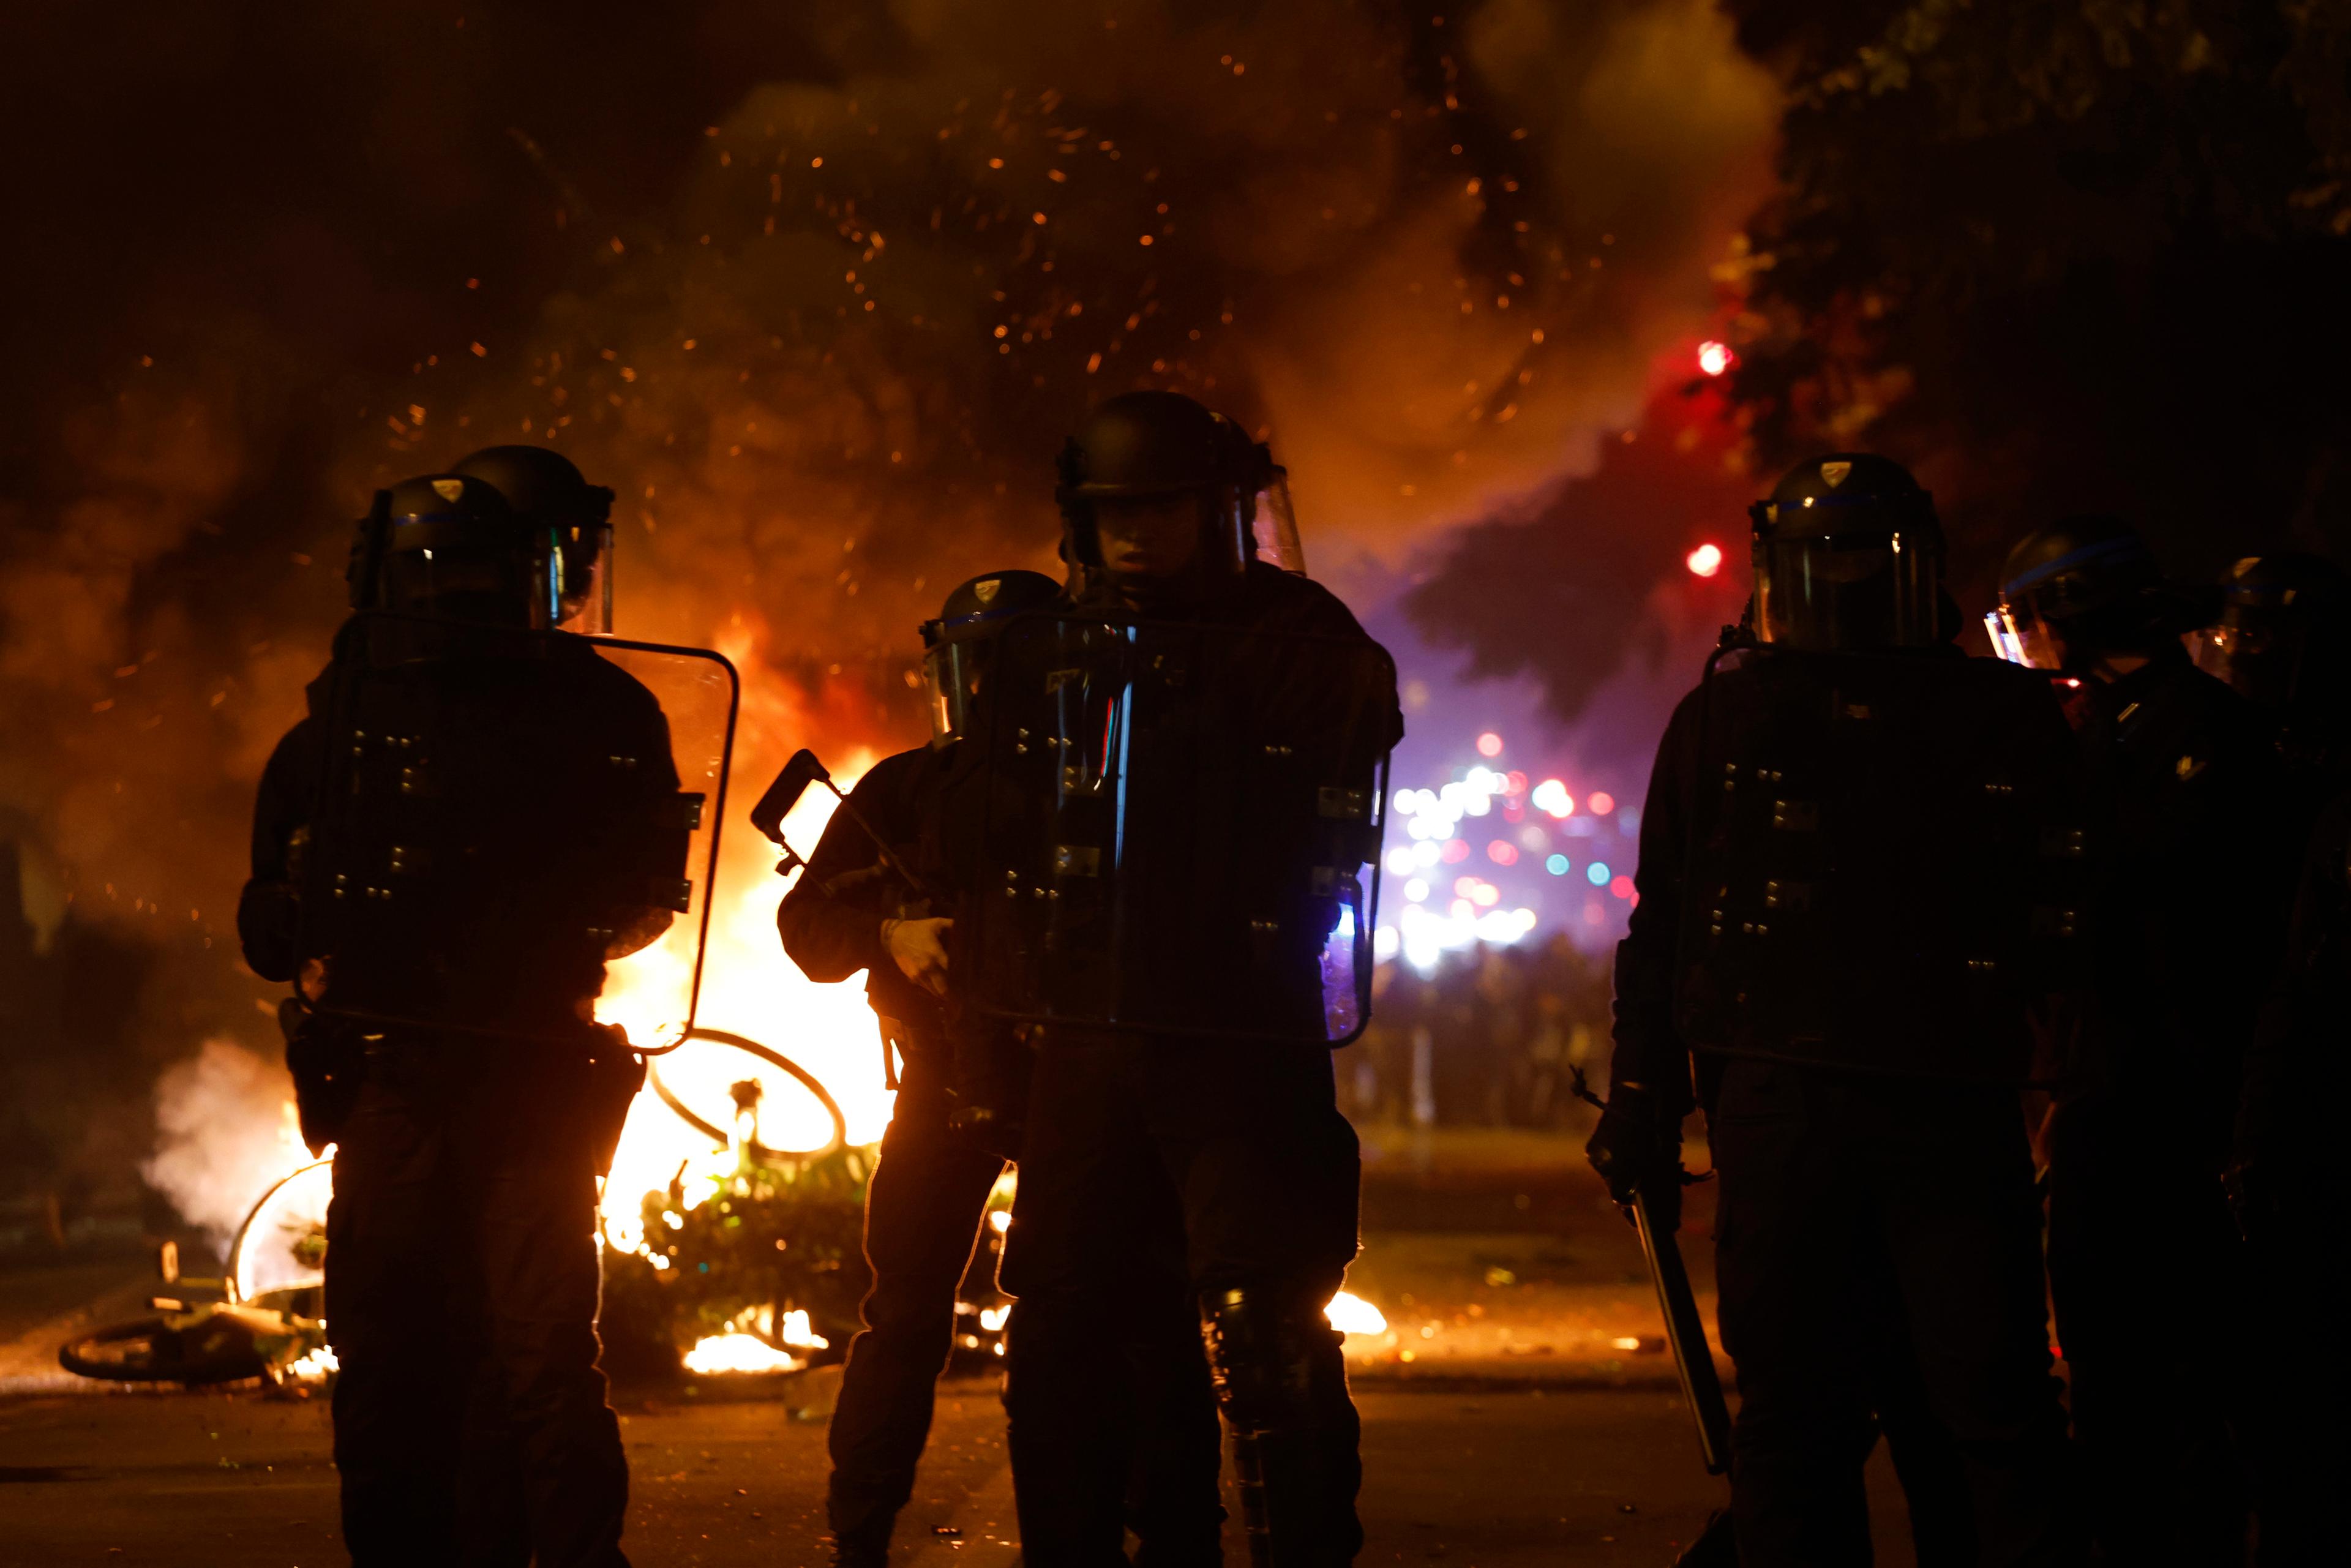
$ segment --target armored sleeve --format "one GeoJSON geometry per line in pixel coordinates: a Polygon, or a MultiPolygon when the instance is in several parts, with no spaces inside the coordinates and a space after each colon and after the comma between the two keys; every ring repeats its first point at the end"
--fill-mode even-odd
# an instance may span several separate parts
{"type": "Polygon", "coordinates": [[[1694,794],[1700,694],[1693,692],[1678,705],[1660,743],[1647,789],[1639,838],[1635,904],[1616,956],[1612,1084],[1640,1083],[1666,1096],[1669,1110],[1687,1113],[1693,1103],[1688,1050],[1674,1022],[1674,1008],[1688,820],[1694,794]]]}
{"type": "Polygon", "coordinates": [[[680,779],[672,726],[660,700],[648,687],[617,664],[589,653],[561,689],[563,701],[580,715],[583,734],[596,737],[586,748],[602,783],[584,817],[582,831],[602,847],[591,858],[596,862],[596,885],[590,897],[610,907],[603,918],[622,933],[607,956],[620,956],[658,938],[676,917],[674,891],[693,873],[688,864],[692,831],[680,800],[680,779]],[[593,759],[602,758],[619,765],[597,770],[593,759]]]}
{"type": "MultiPolygon", "coordinates": [[[[1358,747],[1374,756],[1384,754],[1402,738],[1405,727],[1398,695],[1392,677],[1376,692],[1353,691],[1351,678],[1364,667],[1358,662],[1342,659],[1326,662],[1301,662],[1270,674],[1269,708],[1311,721],[1355,707],[1362,722],[1353,726],[1358,747]]],[[[1376,645],[1344,602],[1322,585],[1260,563],[1252,563],[1247,583],[1246,601],[1250,605],[1249,621],[1259,630],[1376,645]]]]}
{"type": "MultiPolygon", "coordinates": [[[[778,908],[778,926],[787,956],[813,981],[832,983],[889,963],[878,934],[882,919],[893,913],[901,891],[868,834],[847,810],[837,810],[826,826],[806,866],[778,908]]],[[[920,823],[909,819],[911,777],[922,768],[927,753],[919,749],[888,757],[873,766],[851,791],[851,803],[894,844],[909,841],[919,832],[920,823]]]]}
{"type": "Polygon", "coordinates": [[[294,856],[296,835],[308,824],[319,787],[325,731],[317,718],[306,716],[280,740],[265,769],[257,793],[251,844],[250,876],[240,894],[237,915],[240,942],[246,963],[260,977],[274,981],[292,981],[298,968],[294,856]]]}

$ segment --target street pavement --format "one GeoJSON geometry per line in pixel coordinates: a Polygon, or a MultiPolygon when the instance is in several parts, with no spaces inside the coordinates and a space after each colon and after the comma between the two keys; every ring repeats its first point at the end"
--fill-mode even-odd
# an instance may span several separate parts
{"type": "MultiPolygon", "coordinates": [[[[1727,1497],[1725,1483],[1702,1473],[1637,1247],[1580,1158],[1580,1139],[1553,1134],[1375,1133],[1366,1138],[1365,1249],[1348,1287],[1381,1309],[1388,1330],[1349,1338],[1350,1367],[1364,1417],[1366,1563],[1449,1565],[1667,1564],[1727,1497]]],[[[55,1372],[54,1343],[67,1327],[118,1312],[142,1287],[121,1269],[0,1272],[0,1568],[143,1563],[185,1568],[317,1568],[341,1563],[325,1399],[254,1388],[205,1393],[106,1390],[55,1372]]],[[[776,1567],[822,1563],[823,1425],[837,1372],[743,1382],[711,1379],[618,1396],[633,1481],[628,1549],[640,1568],[695,1564],[776,1567]]],[[[916,1498],[902,1521],[896,1562],[1003,1568],[1019,1560],[995,1378],[982,1375],[946,1382],[916,1498]]],[[[1869,1473],[1879,1563],[1911,1563],[1900,1499],[1881,1451],[1869,1473]]],[[[1710,1319],[1709,1204],[1699,1188],[1683,1235],[1710,1319]]],[[[1228,1561],[1246,1560],[1237,1525],[1228,1527],[1228,1561]]]]}
{"type": "MultiPolygon", "coordinates": [[[[1483,1568],[1580,1563],[1664,1566],[1724,1494],[1698,1467],[1678,1398],[1653,1389],[1416,1391],[1368,1386],[1364,1392],[1367,1563],[1438,1563],[1483,1568]]],[[[160,1568],[322,1568],[341,1563],[324,1403],[240,1394],[23,1396],[0,1405],[0,1563],[14,1568],[58,1568],[67,1564],[151,1564],[160,1568]]],[[[821,1564],[822,1422],[795,1418],[788,1400],[636,1407],[622,1416],[633,1481],[628,1547],[639,1567],[783,1568],[821,1564]]],[[[945,1386],[916,1499],[901,1523],[899,1560],[1006,1568],[1019,1560],[994,1385],[966,1379],[945,1386]]],[[[1881,1564],[1909,1563],[1898,1502],[1881,1460],[1872,1473],[1881,1564]]],[[[1228,1561],[1246,1560],[1237,1529],[1228,1527],[1228,1561]]]]}

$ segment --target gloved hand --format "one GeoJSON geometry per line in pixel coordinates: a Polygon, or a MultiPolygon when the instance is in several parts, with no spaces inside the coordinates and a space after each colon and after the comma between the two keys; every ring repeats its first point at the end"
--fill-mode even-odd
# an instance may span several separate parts
{"type": "Polygon", "coordinates": [[[1667,1233],[1678,1227],[1682,1191],[1679,1117],[1667,1115],[1654,1092],[1635,1084],[1614,1086],[1596,1128],[1585,1147],[1588,1159],[1618,1203],[1629,1205],[1639,1192],[1648,1194],[1656,1228],[1667,1233]]]}
{"type": "Polygon", "coordinates": [[[882,945],[904,977],[935,996],[945,997],[950,961],[944,941],[955,924],[951,918],[884,919],[881,925],[882,945]]]}

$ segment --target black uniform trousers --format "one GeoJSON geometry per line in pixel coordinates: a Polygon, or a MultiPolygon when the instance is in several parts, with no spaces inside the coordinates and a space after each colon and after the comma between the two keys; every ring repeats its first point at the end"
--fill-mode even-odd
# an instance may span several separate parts
{"type": "Polygon", "coordinates": [[[557,1059],[534,1071],[528,1048],[475,1039],[443,1042],[393,1039],[371,1050],[366,1082],[338,1142],[325,1271],[328,1333],[340,1368],[332,1403],[345,1542],[357,1568],[448,1563],[472,1568],[626,1568],[620,1546],[628,1476],[615,1416],[607,1405],[595,1323],[601,1284],[596,1232],[597,1141],[577,1078],[557,1059]]]}
{"type": "Polygon", "coordinates": [[[946,1123],[951,1099],[934,1073],[910,1061],[867,1192],[864,1244],[873,1281],[862,1304],[863,1330],[852,1340],[827,1439],[832,1466],[828,1494],[828,1522],[843,1543],[885,1539],[890,1522],[910,1497],[933,1417],[935,1383],[951,1354],[957,1289],[971,1260],[990,1194],[1005,1163],[953,1134],[946,1123]]]}
{"type": "Polygon", "coordinates": [[[1742,1562],[1750,1568],[1842,1568],[1871,1562],[1863,1466],[1881,1427],[1909,1490],[1922,1563],[2069,1563],[2083,1561],[2079,1531],[2067,1502],[2065,1417],[2047,1343],[2038,1205],[2021,1107],[2012,1091],[1862,1077],[1828,1069],[1735,1060],[1725,1065],[1708,1124],[1720,1189],[1716,1234],[1720,1333],[1736,1366],[1740,1402],[1734,1430],[1734,1509],[1742,1562]]]}
{"type": "Polygon", "coordinates": [[[2214,1141],[2186,1125],[2178,1107],[2184,1090],[2102,1090],[2059,1104],[2051,1129],[2049,1275],[2095,1534],[2110,1563],[2213,1567],[2242,1562],[2250,1487],[2232,1439],[2232,1420],[2241,1414],[2245,1262],[2213,1157],[2197,1155],[2214,1141]]]}
{"type": "MultiPolygon", "coordinates": [[[[1360,1156],[1354,1133],[1337,1111],[1328,1050],[1055,1029],[1039,1047],[1019,1183],[1001,1281],[1018,1300],[1008,1325],[1007,1404],[1025,1561],[1039,1568],[1123,1562],[1121,1500],[1138,1469],[1156,1477],[1134,1522],[1144,1563],[1218,1563],[1217,1421],[1200,1339],[1200,1301],[1238,1287],[1316,1322],[1356,1251],[1360,1156]]],[[[1346,1389],[1340,1336],[1332,1331],[1313,1347],[1309,1390],[1326,1475],[1334,1478],[1318,1539],[1332,1563],[1350,1561],[1363,1542],[1353,1503],[1360,1483],[1359,1422],[1346,1389]]]]}

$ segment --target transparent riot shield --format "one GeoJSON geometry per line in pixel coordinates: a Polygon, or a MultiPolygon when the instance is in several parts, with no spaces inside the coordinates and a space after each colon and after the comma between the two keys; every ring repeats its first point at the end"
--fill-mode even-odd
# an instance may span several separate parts
{"type": "Polygon", "coordinates": [[[578,1042],[590,1024],[622,1025],[637,1051],[671,1049],[694,1027],[738,692],[736,670],[709,650],[371,613],[355,616],[339,637],[329,680],[319,796],[296,869],[304,996],[317,1011],[371,1029],[406,1028],[563,1043],[578,1042]]]}
{"type": "Polygon", "coordinates": [[[257,1200],[234,1236],[224,1269],[223,1291],[230,1303],[253,1301],[271,1292],[310,1289],[322,1284],[326,1216],[332,1191],[332,1160],[307,1163],[277,1180],[257,1200]]]}
{"type": "Polygon", "coordinates": [[[973,743],[985,747],[985,800],[964,932],[977,1007],[994,1016],[1027,1021],[1326,1045],[1351,1041],[1368,1019],[1387,751],[1395,738],[1395,674],[1387,653],[1371,640],[1148,622],[1067,612],[1019,618],[1001,633],[981,690],[973,743]]]}

